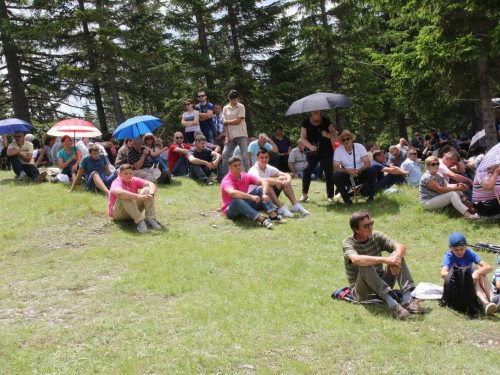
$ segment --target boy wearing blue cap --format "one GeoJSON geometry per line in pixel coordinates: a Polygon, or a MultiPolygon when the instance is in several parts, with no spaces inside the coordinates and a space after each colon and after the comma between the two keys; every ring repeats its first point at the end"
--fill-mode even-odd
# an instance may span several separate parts
{"type": "Polygon", "coordinates": [[[463,234],[459,232],[453,232],[449,238],[449,251],[445,253],[441,268],[441,277],[446,278],[450,269],[454,266],[461,267],[466,267],[470,269],[474,283],[474,290],[479,301],[484,307],[485,314],[489,316],[500,310],[500,303],[499,296],[495,296],[492,290],[491,285],[485,276],[492,271],[492,267],[483,260],[473,251],[467,248],[467,241],[463,234]]]}
{"type": "Polygon", "coordinates": [[[498,264],[499,266],[495,271],[493,275],[492,282],[492,291],[497,295],[499,295],[500,293],[500,255],[498,258],[498,264]]]}

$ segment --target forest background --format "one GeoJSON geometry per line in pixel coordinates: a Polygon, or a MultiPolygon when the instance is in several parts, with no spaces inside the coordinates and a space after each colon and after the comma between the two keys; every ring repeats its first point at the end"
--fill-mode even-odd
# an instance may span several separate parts
{"type": "Polygon", "coordinates": [[[180,120],[186,97],[195,98],[198,90],[206,90],[210,102],[225,104],[228,90],[237,89],[246,108],[249,133],[272,132],[276,125],[282,125],[294,142],[298,138],[301,120],[299,116],[284,117],[287,108],[295,100],[318,91],[342,93],[351,98],[357,106],[329,113],[340,129],[347,128],[359,134],[361,143],[377,141],[386,147],[401,137],[410,138],[417,129],[426,135],[429,128],[445,127],[449,132],[463,135],[468,128],[486,128],[489,145],[496,143],[492,97],[499,96],[500,4],[497,0],[418,0],[401,2],[396,0],[346,1],[308,0],[283,1],[179,0],[112,0],[79,1],[56,0],[0,1],[0,39],[2,47],[0,97],[0,118],[13,116],[31,122],[43,132],[60,119],[79,115],[92,122],[106,134],[130,116],[148,114],[160,117],[167,126],[162,128],[162,137],[169,139],[174,131],[181,129],[180,120]]]}

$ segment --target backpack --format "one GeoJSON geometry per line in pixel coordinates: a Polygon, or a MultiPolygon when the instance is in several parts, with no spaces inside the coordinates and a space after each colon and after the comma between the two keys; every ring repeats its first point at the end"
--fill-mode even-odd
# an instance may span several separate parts
{"type": "Polygon", "coordinates": [[[470,315],[478,314],[480,305],[475,294],[472,275],[468,267],[461,267],[453,266],[444,281],[444,286],[443,295],[439,302],[441,306],[446,306],[454,309],[460,312],[470,315]]]}

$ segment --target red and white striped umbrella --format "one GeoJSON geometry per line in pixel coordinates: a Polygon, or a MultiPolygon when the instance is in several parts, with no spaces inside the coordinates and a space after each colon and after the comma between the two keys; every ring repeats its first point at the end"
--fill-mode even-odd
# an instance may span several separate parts
{"type": "Polygon", "coordinates": [[[72,137],[95,137],[103,135],[93,124],[87,121],[78,119],[67,119],[69,120],[64,120],[57,123],[46,133],[53,136],[61,136],[68,135],[72,137]]]}

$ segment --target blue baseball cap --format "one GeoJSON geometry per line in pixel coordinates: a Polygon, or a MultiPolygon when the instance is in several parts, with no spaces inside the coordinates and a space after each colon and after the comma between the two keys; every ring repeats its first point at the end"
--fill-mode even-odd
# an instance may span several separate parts
{"type": "Polygon", "coordinates": [[[458,232],[453,232],[449,237],[449,246],[454,247],[465,246],[467,243],[466,239],[462,233],[458,232]]]}

